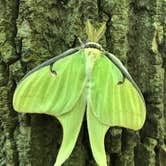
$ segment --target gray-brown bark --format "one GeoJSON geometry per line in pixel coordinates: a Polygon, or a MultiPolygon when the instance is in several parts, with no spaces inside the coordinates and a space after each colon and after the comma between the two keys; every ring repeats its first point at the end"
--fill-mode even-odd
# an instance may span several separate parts
{"type": "MultiPolygon", "coordinates": [[[[138,132],[134,132],[130,130],[117,128],[111,128],[106,135],[105,143],[109,165],[116,166],[131,166],[135,165],[148,166],[166,166],[166,136],[165,134],[166,106],[166,73],[166,36],[166,22],[165,18],[166,8],[166,0],[92,0],[63,0],[59,1],[55,0],[0,0],[0,149],[0,166],[31,166],[52,166],[55,160],[61,142],[62,132],[60,125],[57,120],[52,117],[44,115],[24,114],[19,114],[14,111],[12,107],[12,96],[17,83],[25,73],[40,63],[72,47],[79,45],[78,38],[79,37],[86,42],[85,28],[84,30],[86,18],[92,19],[94,24],[98,25],[101,22],[106,21],[107,29],[104,37],[100,42],[104,48],[114,54],[123,61],[136,81],[145,96],[147,107],[147,120],[142,130],[138,132]]],[[[70,158],[66,161],[64,165],[69,166],[75,166],[96,165],[91,154],[87,132],[86,123],[83,124],[77,144],[70,158]]]]}

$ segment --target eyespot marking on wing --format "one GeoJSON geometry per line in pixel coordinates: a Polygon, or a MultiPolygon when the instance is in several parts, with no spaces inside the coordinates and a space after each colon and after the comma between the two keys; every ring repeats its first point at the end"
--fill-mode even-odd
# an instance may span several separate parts
{"type": "Polygon", "coordinates": [[[50,71],[53,76],[56,76],[57,74],[57,73],[53,68],[53,63],[51,63],[50,66],[50,71]]]}
{"type": "Polygon", "coordinates": [[[124,75],[123,76],[123,80],[118,82],[117,85],[123,85],[121,84],[125,83],[125,79],[126,79],[124,75]]]}

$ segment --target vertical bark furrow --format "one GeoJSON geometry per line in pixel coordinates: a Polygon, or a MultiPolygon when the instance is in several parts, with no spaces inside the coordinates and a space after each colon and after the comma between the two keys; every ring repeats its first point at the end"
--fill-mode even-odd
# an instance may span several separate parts
{"type": "Polygon", "coordinates": [[[161,18],[160,11],[162,2],[157,0],[152,2],[148,3],[148,1],[135,1],[132,5],[132,10],[133,12],[130,18],[131,22],[130,27],[129,38],[129,42],[130,48],[128,54],[129,59],[128,60],[130,68],[136,81],[143,92],[146,101],[147,109],[147,119],[144,127],[141,133],[141,141],[135,149],[135,165],[155,165],[157,161],[158,150],[159,146],[164,144],[164,134],[165,130],[164,119],[164,113],[163,111],[164,107],[163,102],[164,72],[162,65],[163,61],[159,47],[159,42],[163,35],[162,31],[161,18]]]}
{"type": "Polygon", "coordinates": [[[10,73],[9,69],[11,64],[15,63],[15,62],[18,58],[16,51],[15,38],[17,30],[16,27],[16,21],[18,13],[18,1],[16,0],[10,1],[12,0],[0,1],[0,110],[1,132],[2,132],[0,136],[1,147],[0,156],[0,165],[18,165],[18,154],[15,137],[14,136],[14,132],[16,128],[17,122],[17,114],[13,111],[12,106],[12,101],[13,83],[11,79],[10,81],[10,73]]]}

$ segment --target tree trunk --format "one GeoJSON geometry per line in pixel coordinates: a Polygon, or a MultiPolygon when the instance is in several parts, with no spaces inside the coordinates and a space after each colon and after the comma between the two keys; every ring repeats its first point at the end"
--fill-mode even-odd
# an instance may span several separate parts
{"type": "MultiPolygon", "coordinates": [[[[166,21],[165,17],[166,11],[166,0],[65,0],[0,0],[0,150],[0,166],[53,166],[61,143],[62,133],[61,126],[55,118],[46,115],[26,114],[16,113],[12,107],[12,97],[16,85],[25,73],[42,62],[71,48],[79,45],[78,36],[84,43],[87,39],[85,32],[85,22],[88,18],[92,20],[95,25],[105,21],[107,26],[106,32],[100,43],[104,48],[117,56],[126,66],[143,93],[146,102],[147,110],[147,116],[145,125],[141,131],[135,132],[131,130],[119,128],[110,128],[106,136],[105,141],[108,163],[112,166],[166,166],[166,136],[165,131],[166,127],[165,123],[166,117],[166,85],[166,55],[166,21]]],[[[81,130],[77,143],[71,155],[64,165],[67,166],[88,166],[96,165],[91,153],[87,131],[86,123],[84,123],[81,130]]]]}

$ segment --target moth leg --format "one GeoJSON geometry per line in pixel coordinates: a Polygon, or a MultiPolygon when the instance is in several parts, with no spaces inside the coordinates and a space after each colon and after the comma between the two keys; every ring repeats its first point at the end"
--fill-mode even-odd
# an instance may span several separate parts
{"type": "Polygon", "coordinates": [[[57,73],[53,68],[53,64],[55,63],[51,63],[50,65],[50,69],[51,75],[52,73],[55,77],[57,74],[57,73]]]}

